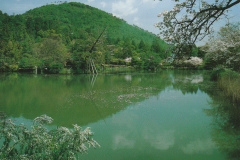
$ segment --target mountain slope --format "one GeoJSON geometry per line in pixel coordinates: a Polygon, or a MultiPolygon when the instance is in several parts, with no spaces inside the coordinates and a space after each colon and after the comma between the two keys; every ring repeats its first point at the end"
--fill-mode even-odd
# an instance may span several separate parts
{"type": "MultiPolygon", "coordinates": [[[[72,2],[70,3],[65,3],[58,5],[53,5],[55,4],[39,7],[41,8],[36,8],[27,12],[23,15],[29,22],[34,23],[39,26],[36,32],[39,28],[48,29],[52,28],[59,32],[65,32],[64,35],[68,31],[72,33],[76,34],[74,38],[78,38],[80,32],[87,29],[87,31],[97,33],[102,31],[107,26],[107,34],[110,39],[114,39],[127,37],[132,40],[134,40],[138,43],[143,39],[147,43],[151,43],[157,36],[138,27],[130,25],[123,20],[113,16],[113,15],[92,7],[87,5],[82,4],[80,3],[72,2]]],[[[161,39],[159,42],[164,43],[161,39]]]]}
{"type": "Polygon", "coordinates": [[[131,65],[140,69],[154,69],[159,66],[161,59],[165,58],[169,53],[164,50],[169,47],[164,41],[160,39],[155,35],[136,26],[129,25],[123,20],[113,16],[113,15],[92,7],[80,3],[73,2],[69,3],[55,4],[44,6],[30,10],[21,15],[14,15],[10,16],[0,11],[0,71],[18,70],[20,68],[33,68],[37,66],[41,68],[47,68],[47,72],[58,73],[68,62],[72,69],[78,73],[87,72],[89,57],[93,57],[97,68],[100,69],[102,64],[126,64],[123,59],[129,56],[133,58],[131,65]],[[88,53],[104,28],[107,28],[93,50],[92,54],[88,53]]]}

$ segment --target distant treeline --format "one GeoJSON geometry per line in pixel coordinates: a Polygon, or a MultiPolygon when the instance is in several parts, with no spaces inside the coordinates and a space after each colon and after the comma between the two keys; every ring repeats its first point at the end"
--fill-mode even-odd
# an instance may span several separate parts
{"type": "Polygon", "coordinates": [[[44,6],[30,10],[21,15],[9,15],[0,11],[0,71],[17,71],[20,69],[32,69],[36,67],[42,69],[46,72],[51,73],[59,73],[64,67],[69,66],[76,73],[87,73],[87,60],[92,57],[98,70],[102,64],[115,64],[126,65],[124,58],[131,57],[131,63],[126,63],[140,69],[154,69],[162,62],[160,61],[170,55],[170,51],[165,50],[170,46],[155,35],[136,26],[129,25],[125,21],[98,9],[79,3],[74,2],[70,3],[65,3],[57,5],[53,4],[44,6]],[[92,46],[105,27],[107,28],[91,54],[89,52],[92,46]]]}

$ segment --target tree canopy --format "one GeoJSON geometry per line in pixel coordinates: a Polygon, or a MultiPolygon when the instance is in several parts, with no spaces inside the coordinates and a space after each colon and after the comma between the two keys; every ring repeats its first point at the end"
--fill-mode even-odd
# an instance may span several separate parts
{"type": "MultiPolygon", "coordinates": [[[[163,36],[164,40],[170,43],[174,43],[176,47],[175,51],[177,55],[182,52],[181,51],[183,45],[187,45],[192,46],[197,40],[201,40],[209,34],[211,33],[211,27],[214,22],[227,15],[228,9],[240,3],[240,0],[217,0],[213,1],[213,0],[209,1],[199,0],[185,0],[180,3],[177,3],[173,9],[169,11],[165,11],[159,14],[159,17],[163,16],[163,21],[156,24],[156,25],[160,30],[160,35],[163,36]]],[[[174,0],[175,2],[179,2],[179,0],[174,0]]]]}
{"type": "Polygon", "coordinates": [[[211,68],[216,67],[225,68],[229,68],[233,70],[238,71],[240,70],[240,23],[236,23],[238,24],[229,24],[221,28],[217,35],[212,35],[210,42],[201,48],[206,52],[206,66],[211,68]]]}

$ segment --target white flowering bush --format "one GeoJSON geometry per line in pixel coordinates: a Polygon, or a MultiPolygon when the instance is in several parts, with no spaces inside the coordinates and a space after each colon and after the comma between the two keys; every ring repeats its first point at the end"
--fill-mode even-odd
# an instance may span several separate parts
{"type": "Polygon", "coordinates": [[[0,128],[0,141],[1,145],[0,152],[0,159],[6,158],[9,159],[78,159],[79,153],[86,153],[89,147],[93,147],[100,146],[93,138],[93,132],[87,127],[84,131],[79,125],[73,125],[74,129],[69,129],[65,127],[60,127],[56,129],[49,130],[43,125],[52,123],[53,119],[45,115],[40,116],[33,120],[34,124],[29,130],[24,124],[17,125],[10,119],[6,120],[2,120],[0,128]]]}
{"type": "Polygon", "coordinates": [[[190,57],[190,59],[188,60],[183,61],[186,63],[188,63],[193,66],[199,66],[203,64],[203,60],[201,58],[197,57],[190,57]]]}
{"type": "Polygon", "coordinates": [[[217,35],[212,37],[209,42],[205,47],[204,51],[208,54],[206,54],[206,67],[212,68],[216,67],[220,65],[225,68],[229,68],[238,71],[240,70],[240,23],[236,24],[230,24],[226,26],[221,28],[217,35]]]}
{"type": "Polygon", "coordinates": [[[240,0],[217,0],[213,1],[199,0],[200,1],[194,0],[181,0],[183,1],[176,0],[172,0],[176,2],[175,8],[169,11],[165,11],[159,14],[158,17],[162,17],[162,21],[154,25],[160,29],[160,36],[166,41],[175,45],[175,54],[180,54],[182,51],[182,47],[185,45],[192,46],[197,40],[201,40],[212,32],[212,27],[211,29],[212,24],[223,17],[227,16],[228,10],[232,7],[236,5],[240,4],[240,0]]]}

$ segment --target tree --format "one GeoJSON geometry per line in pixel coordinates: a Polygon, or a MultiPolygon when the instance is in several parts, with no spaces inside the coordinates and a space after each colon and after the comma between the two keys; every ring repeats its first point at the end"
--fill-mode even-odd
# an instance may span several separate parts
{"type": "Polygon", "coordinates": [[[125,58],[124,55],[123,46],[124,48],[124,41],[119,41],[119,44],[118,42],[117,47],[114,51],[114,57],[119,58],[125,59],[123,58],[125,58]]]}
{"type": "Polygon", "coordinates": [[[54,73],[58,73],[62,68],[63,70],[63,66],[66,61],[68,57],[68,54],[65,45],[62,43],[61,36],[60,34],[56,34],[54,30],[49,30],[44,32],[42,31],[38,32],[38,34],[42,36],[44,38],[43,42],[36,44],[35,51],[38,58],[39,59],[41,59],[41,63],[42,63],[40,67],[43,68],[47,68],[47,72],[54,73]]]}
{"type": "Polygon", "coordinates": [[[183,56],[188,59],[189,58],[192,56],[195,57],[198,55],[198,49],[196,45],[195,44],[193,45],[188,45],[186,44],[182,46],[181,54],[182,52],[182,54],[177,55],[179,59],[183,58],[183,56]]]}
{"type": "Polygon", "coordinates": [[[154,52],[159,53],[163,53],[164,51],[161,47],[158,41],[156,40],[158,39],[154,39],[151,46],[151,50],[154,52]]]}
{"type": "Polygon", "coordinates": [[[132,41],[132,46],[134,46],[134,48],[132,49],[137,50],[138,48],[138,47],[135,41],[133,39],[132,41]]]}
{"type": "Polygon", "coordinates": [[[88,67],[90,66],[88,66],[89,64],[87,63],[89,59],[90,55],[90,53],[88,52],[80,52],[74,51],[72,57],[73,61],[72,68],[75,73],[87,73],[88,67]]]}
{"type": "MultiPolygon", "coordinates": [[[[184,2],[176,4],[173,10],[167,11],[162,12],[157,16],[163,16],[163,21],[156,24],[156,25],[160,30],[160,35],[162,35],[167,42],[175,44],[176,47],[175,52],[176,54],[180,54],[182,50],[182,46],[186,44],[189,45],[193,45],[197,40],[201,40],[205,37],[211,33],[211,25],[222,17],[225,16],[228,11],[228,9],[240,3],[240,0],[220,0],[210,1],[185,0],[184,2]],[[185,15],[180,17],[181,14],[185,15]]],[[[179,0],[174,0],[175,2],[179,2],[179,0]]]]}
{"type": "Polygon", "coordinates": [[[23,56],[19,62],[19,68],[26,68],[24,69],[34,68],[38,63],[38,62],[37,58],[33,56],[30,54],[25,53],[24,55],[23,53],[23,56]]]}
{"type": "Polygon", "coordinates": [[[217,35],[211,38],[210,42],[205,47],[204,51],[206,52],[206,64],[210,64],[212,67],[216,67],[217,65],[221,65],[226,68],[230,68],[234,70],[239,71],[240,69],[240,23],[236,24],[230,24],[226,26],[221,28],[217,35]]]}
{"type": "Polygon", "coordinates": [[[134,47],[131,43],[130,39],[128,38],[126,38],[124,43],[123,48],[124,57],[123,58],[131,57],[132,56],[132,52],[134,48],[134,47]]]}
{"type": "Polygon", "coordinates": [[[203,59],[205,56],[206,52],[202,50],[202,47],[198,47],[198,55],[197,56],[203,59]]]}
{"type": "Polygon", "coordinates": [[[145,48],[145,44],[143,40],[141,40],[138,46],[139,51],[140,50],[144,50],[145,48]]]}
{"type": "Polygon", "coordinates": [[[154,70],[158,69],[158,68],[160,65],[161,61],[162,61],[160,57],[157,53],[153,52],[143,53],[145,52],[141,53],[140,52],[139,57],[141,58],[135,57],[134,56],[133,63],[136,63],[132,65],[138,65],[135,67],[140,68],[146,70],[150,70],[154,71],[154,70]]]}

